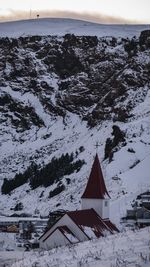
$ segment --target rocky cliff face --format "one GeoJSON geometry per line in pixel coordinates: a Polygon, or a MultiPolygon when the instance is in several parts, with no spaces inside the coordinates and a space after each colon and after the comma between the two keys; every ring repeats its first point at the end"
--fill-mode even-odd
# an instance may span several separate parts
{"type": "Polygon", "coordinates": [[[127,39],[117,39],[113,37],[105,38],[89,37],[91,36],[78,37],[68,34],[61,38],[53,37],[43,37],[37,36],[14,39],[1,38],[0,43],[1,65],[0,64],[1,76],[1,106],[8,109],[4,114],[4,120],[10,120],[12,125],[17,127],[17,130],[27,130],[33,125],[39,127],[43,126],[44,122],[37,115],[29,103],[24,104],[11,97],[7,90],[8,86],[13,92],[19,92],[23,95],[28,92],[33,94],[38,98],[44,109],[44,111],[52,115],[58,115],[65,117],[66,112],[69,111],[80,115],[83,120],[87,120],[89,126],[95,126],[99,121],[111,118],[115,120],[123,121],[132,115],[132,109],[138,101],[142,101],[146,94],[148,89],[149,77],[149,37],[149,31],[144,31],[139,38],[127,39]],[[134,95],[133,100],[129,97],[131,90],[134,95]],[[16,115],[14,120],[9,113],[9,111],[16,115]],[[118,106],[118,102],[122,103],[122,108],[118,106]],[[27,121],[30,113],[30,123],[27,121]],[[26,109],[26,116],[23,115],[26,109]]]}
{"type": "MultiPolygon", "coordinates": [[[[7,177],[11,178],[16,172],[26,168],[30,161],[35,160],[41,162],[45,157],[49,157],[57,151],[64,152],[69,148],[71,152],[71,141],[77,149],[78,147],[77,141],[82,133],[82,127],[87,129],[91,135],[95,128],[106,122],[113,123],[128,123],[137,120],[137,114],[133,112],[136,107],[145,101],[150,85],[150,31],[147,30],[142,32],[139,38],[135,37],[131,39],[126,38],[104,37],[100,38],[88,36],[82,36],[78,37],[72,34],[67,34],[63,37],[51,36],[43,37],[39,36],[21,37],[15,39],[9,38],[1,38],[0,41],[0,112],[1,132],[0,136],[1,154],[1,180],[7,177]],[[83,125],[80,130],[74,122],[74,117],[83,125]],[[63,146],[65,141],[67,146],[63,146]]],[[[102,143],[107,139],[105,138],[102,143]]]]}

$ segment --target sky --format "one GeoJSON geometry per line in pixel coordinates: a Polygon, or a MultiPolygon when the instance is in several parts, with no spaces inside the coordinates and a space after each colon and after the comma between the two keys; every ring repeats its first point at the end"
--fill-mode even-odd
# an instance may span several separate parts
{"type": "Polygon", "coordinates": [[[36,18],[37,14],[41,17],[63,17],[81,19],[86,20],[103,23],[135,23],[150,24],[150,0],[0,0],[0,21],[23,19],[36,18]]]}

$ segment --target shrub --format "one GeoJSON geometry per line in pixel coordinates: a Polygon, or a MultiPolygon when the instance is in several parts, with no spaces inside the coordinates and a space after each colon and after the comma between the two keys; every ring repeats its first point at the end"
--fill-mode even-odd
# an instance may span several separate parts
{"type": "Polygon", "coordinates": [[[128,148],[128,150],[127,151],[131,153],[135,153],[135,150],[132,148],[128,148]]]}
{"type": "Polygon", "coordinates": [[[67,152],[64,156],[64,154],[59,158],[52,158],[51,162],[44,167],[40,170],[36,172],[34,176],[30,179],[30,184],[32,189],[36,188],[41,185],[46,187],[51,185],[55,182],[59,181],[64,175],[69,175],[75,171],[79,171],[84,163],[84,161],[82,160],[76,160],[78,161],[74,162],[73,161],[74,158],[73,153],[69,155],[67,152]]]}
{"type": "Polygon", "coordinates": [[[14,208],[14,211],[21,211],[23,209],[23,205],[20,201],[19,204],[18,202],[14,208]]]}
{"type": "Polygon", "coordinates": [[[129,168],[131,169],[135,167],[136,165],[140,163],[140,160],[138,158],[129,168]]]}
{"type": "Polygon", "coordinates": [[[108,159],[113,148],[113,141],[109,138],[106,139],[105,150],[105,154],[104,158],[106,159],[107,157],[108,159]]]}
{"type": "Polygon", "coordinates": [[[63,191],[65,190],[65,186],[63,184],[53,190],[51,192],[50,190],[49,197],[49,198],[53,197],[59,194],[63,191]]]}
{"type": "Polygon", "coordinates": [[[8,194],[13,190],[24,184],[28,182],[29,178],[31,178],[33,174],[37,171],[37,165],[34,163],[32,163],[27,169],[24,173],[20,173],[16,174],[14,178],[10,180],[9,180],[6,178],[5,178],[2,186],[1,189],[2,194],[8,194]]]}
{"type": "Polygon", "coordinates": [[[112,126],[113,130],[112,135],[114,136],[113,141],[113,146],[117,146],[119,143],[120,142],[124,142],[125,140],[125,133],[122,131],[120,129],[117,125],[114,125],[112,126]]]}
{"type": "Polygon", "coordinates": [[[34,163],[32,163],[24,173],[20,173],[16,174],[14,178],[10,180],[9,181],[6,177],[1,188],[2,195],[3,194],[8,194],[13,190],[18,187],[30,181],[30,185],[32,189],[34,189],[40,186],[44,186],[46,187],[53,184],[53,183],[58,181],[65,175],[69,175],[75,171],[78,172],[81,168],[84,163],[85,163],[84,160],[78,160],[74,162],[73,163],[74,156],[72,152],[70,155],[67,152],[64,156],[64,154],[59,158],[52,158],[51,162],[42,168],[34,163]]]}
{"type": "Polygon", "coordinates": [[[85,150],[84,146],[80,146],[79,149],[80,154],[81,153],[85,150]]]}
{"type": "Polygon", "coordinates": [[[105,149],[105,153],[104,158],[107,159],[105,158],[109,158],[110,162],[111,161],[113,156],[114,150],[114,148],[118,146],[120,142],[121,143],[122,141],[122,145],[124,144],[125,140],[125,133],[122,131],[120,129],[117,125],[113,125],[112,129],[113,129],[112,135],[114,136],[113,139],[109,138],[106,139],[105,149]]]}

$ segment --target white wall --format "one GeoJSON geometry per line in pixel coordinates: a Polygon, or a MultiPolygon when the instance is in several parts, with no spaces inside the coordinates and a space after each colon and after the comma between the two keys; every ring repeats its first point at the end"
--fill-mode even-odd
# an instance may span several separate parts
{"type": "Polygon", "coordinates": [[[104,199],[103,202],[103,213],[102,218],[105,219],[109,219],[109,215],[110,205],[110,200],[108,199],[104,199]]]}
{"type": "Polygon", "coordinates": [[[109,218],[109,205],[110,207],[109,199],[91,199],[83,198],[82,201],[82,210],[84,209],[88,209],[92,208],[98,213],[100,217],[104,219],[109,218]],[[107,206],[105,206],[105,204],[107,201],[107,206]]]}
{"type": "Polygon", "coordinates": [[[61,233],[59,229],[56,230],[56,231],[52,233],[50,237],[47,238],[44,243],[42,241],[42,247],[40,247],[47,250],[55,247],[56,247],[65,245],[70,244],[69,239],[68,241],[66,237],[65,239],[65,236],[61,233]]]}
{"type": "Polygon", "coordinates": [[[51,233],[59,226],[61,226],[66,225],[77,238],[80,241],[84,241],[89,240],[88,238],[83,232],[70,218],[66,213],[57,223],[53,226],[52,227],[49,231],[47,231],[43,237],[41,237],[40,241],[39,239],[40,243],[40,248],[43,248],[44,239],[50,235],[50,233],[51,233]]]}

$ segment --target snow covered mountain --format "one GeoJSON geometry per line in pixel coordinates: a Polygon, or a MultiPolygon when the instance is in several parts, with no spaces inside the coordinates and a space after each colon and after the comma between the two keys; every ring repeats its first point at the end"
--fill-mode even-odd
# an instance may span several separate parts
{"type": "Polygon", "coordinates": [[[58,31],[57,20],[37,20],[22,22],[6,23],[0,24],[0,55],[1,59],[0,66],[0,120],[1,124],[0,141],[0,187],[5,179],[10,180],[18,173],[23,172],[34,162],[42,167],[49,163],[54,156],[58,158],[64,153],[74,153],[74,161],[78,159],[86,160],[80,171],[63,176],[60,180],[47,187],[40,186],[33,190],[28,181],[8,194],[0,194],[1,205],[0,206],[0,214],[13,214],[17,203],[22,202],[22,210],[17,213],[24,213],[48,215],[50,211],[60,209],[73,210],[80,207],[80,197],[83,192],[91,167],[95,153],[95,145],[98,140],[99,146],[98,152],[102,162],[102,166],[107,186],[112,199],[111,209],[113,222],[119,223],[120,217],[124,215],[126,209],[137,195],[150,187],[149,175],[150,171],[150,84],[150,35],[149,26],[105,26],[76,21],[69,21],[69,28],[66,20],[58,31]],[[114,138],[111,133],[114,125],[118,126],[125,135],[125,141],[117,143],[111,150],[111,158],[104,159],[106,142],[114,138]],[[58,187],[61,183],[66,190],[53,197],[48,194],[58,187]],[[51,22],[51,28],[45,26],[51,22]]]}
{"type": "Polygon", "coordinates": [[[32,19],[19,21],[9,22],[0,23],[0,36],[5,37],[17,37],[31,35],[29,36],[38,35],[45,36],[49,35],[62,36],[68,33],[73,34],[80,36],[86,35],[102,37],[104,36],[127,37],[132,37],[135,35],[139,35],[142,30],[150,29],[150,25],[119,25],[115,24],[113,25],[109,25],[93,23],[86,21],[76,20],[72,19],[52,18],[45,19],[32,19]]]}

